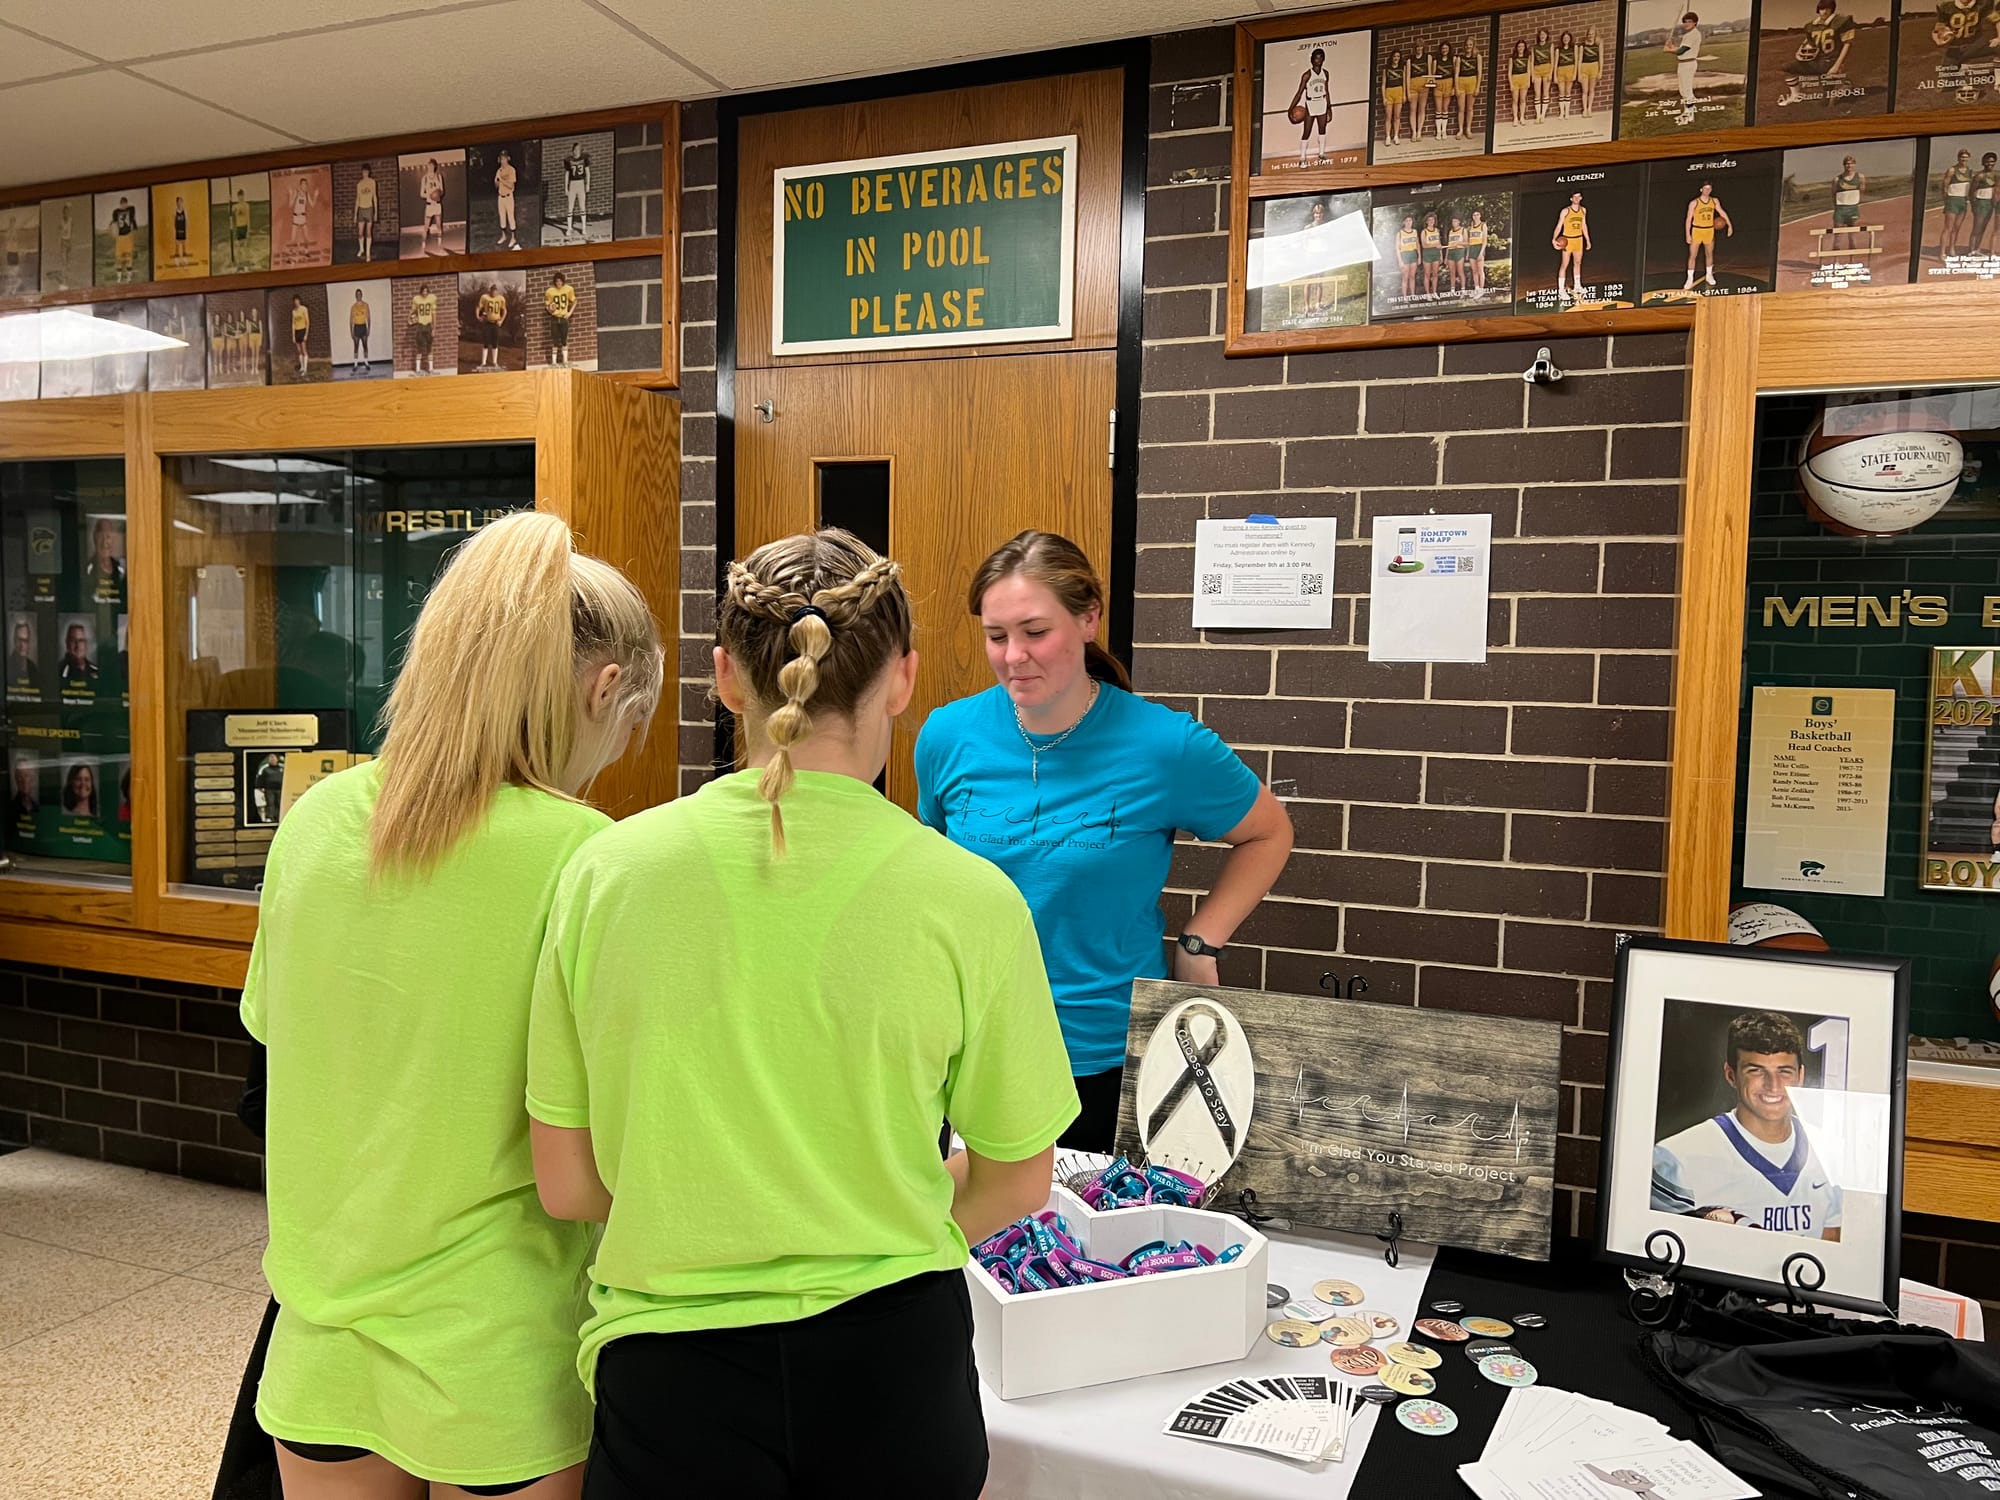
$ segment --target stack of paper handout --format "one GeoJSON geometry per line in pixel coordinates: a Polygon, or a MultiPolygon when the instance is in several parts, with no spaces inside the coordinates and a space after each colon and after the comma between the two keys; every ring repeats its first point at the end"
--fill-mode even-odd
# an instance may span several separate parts
{"type": "Polygon", "coordinates": [[[1672,1438],[1667,1428],[1653,1418],[1592,1397],[1542,1386],[1512,1389],[1478,1463],[1460,1466],[1459,1475],[1481,1500],[1629,1500],[1634,1495],[1650,1500],[1748,1500],[1760,1494],[1693,1443],[1672,1438]]]}
{"type": "Polygon", "coordinates": [[[1325,1376],[1242,1378],[1213,1388],[1177,1410],[1163,1430],[1170,1435],[1268,1453],[1301,1462],[1342,1461],[1357,1401],[1350,1387],[1325,1376]]]}

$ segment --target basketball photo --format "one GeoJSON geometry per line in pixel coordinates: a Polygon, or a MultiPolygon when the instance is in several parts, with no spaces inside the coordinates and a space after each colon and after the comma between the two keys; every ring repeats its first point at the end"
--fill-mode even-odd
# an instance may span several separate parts
{"type": "Polygon", "coordinates": [[[213,388],[266,384],[267,356],[265,329],[266,304],[264,291],[209,292],[203,299],[208,348],[208,385],[213,388]]]}
{"type": "Polygon", "coordinates": [[[144,283],[152,278],[149,220],[149,190],[138,187],[96,193],[93,198],[94,283],[103,287],[144,283]]]}
{"type": "Polygon", "coordinates": [[[1380,29],[1374,32],[1375,87],[1372,114],[1371,160],[1380,163],[1483,154],[1486,150],[1492,98],[1493,16],[1476,15],[1380,29]]]}
{"type": "Polygon", "coordinates": [[[37,202],[0,208],[0,296],[26,296],[39,292],[41,255],[40,206],[37,202]]]}
{"type": "Polygon", "coordinates": [[[478,144],[465,149],[465,172],[469,202],[468,247],[473,253],[518,250],[541,245],[542,179],[540,140],[516,141],[478,144]]]}
{"type": "Polygon", "coordinates": [[[1994,211],[1997,191],[2000,187],[2000,134],[1933,137],[1926,146],[1924,213],[1920,230],[1917,281],[1967,277],[1989,281],[2000,273],[2000,247],[1995,247],[1994,211]]]}
{"type": "Polygon", "coordinates": [[[1259,101],[1254,156],[1259,175],[1322,166],[1352,166],[1366,163],[1369,134],[1371,83],[1371,32],[1360,31],[1267,42],[1260,49],[1259,101]]]}
{"type": "Polygon", "coordinates": [[[273,270],[330,266],[333,258],[333,215],[331,167],[323,165],[287,169],[270,174],[275,205],[271,258],[273,270]]]}
{"type": "Polygon", "coordinates": [[[1891,97],[1891,0],[1763,0],[1759,10],[1758,66],[1754,120],[1758,125],[1846,118],[1887,113],[1891,97]]]}
{"type": "Polygon", "coordinates": [[[1508,309],[1513,301],[1513,193],[1473,182],[1400,191],[1394,201],[1378,191],[1372,203],[1376,260],[1372,275],[1371,306],[1375,318],[1387,319],[1451,315],[1486,308],[1508,309]]]}
{"type": "Polygon", "coordinates": [[[1313,194],[1253,202],[1247,268],[1246,327],[1253,331],[1362,325],[1368,321],[1370,272],[1375,250],[1369,216],[1369,194],[1313,194]]]}
{"type": "MultiPolygon", "coordinates": [[[[147,389],[148,353],[142,349],[138,351],[100,354],[94,360],[93,393],[99,395],[119,395],[137,393],[147,389]]],[[[97,304],[93,310],[96,318],[141,331],[148,331],[147,302],[135,300],[123,302],[97,304]]]]}
{"type": "Polygon", "coordinates": [[[222,275],[268,271],[271,267],[272,204],[270,179],[266,172],[209,178],[209,206],[211,274],[222,275]]]}
{"type": "Polygon", "coordinates": [[[207,385],[205,375],[207,344],[202,296],[190,295],[151,299],[147,304],[147,326],[155,333],[179,341],[182,347],[151,352],[148,356],[148,386],[152,391],[201,390],[207,385]]]}
{"type": "Polygon", "coordinates": [[[1579,169],[1521,178],[1517,183],[1517,249],[1514,259],[1515,305],[1518,312],[1542,314],[1575,310],[1589,311],[1636,306],[1640,298],[1641,221],[1645,204],[1643,168],[1635,165],[1579,169]]]}
{"type": "Polygon", "coordinates": [[[1901,284],[1909,281],[1917,142],[1886,140],[1794,149],[1784,154],[1780,191],[1777,290],[1840,289],[1855,286],[1901,284]]]}
{"type": "Polygon", "coordinates": [[[526,368],[527,283],[525,270],[515,269],[460,274],[457,280],[458,325],[458,368],[460,374],[496,373],[503,370],[516,371],[526,368]]]}
{"type": "Polygon", "coordinates": [[[1617,0],[1587,0],[1577,3],[1500,14],[1493,68],[1493,149],[1497,153],[1543,147],[1609,141],[1616,119],[1617,56],[1620,32],[1617,0]]]}
{"type": "Polygon", "coordinates": [[[152,220],[157,229],[152,276],[154,280],[186,279],[210,276],[211,254],[208,185],[204,178],[153,185],[151,192],[152,220]]]}
{"type": "Polygon", "coordinates": [[[329,300],[332,379],[339,381],[393,378],[394,368],[391,319],[392,283],[386,278],[333,284],[326,289],[329,300]]]}
{"type": "Polygon", "coordinates": [[[1620,91],[1620,138],[1667,135],[1742,127],[1746,122],[1750,54],[1753,38],[1751,0],[1694,0],[1695,9],[1685,0],[1630,0],[1626,12],[1620,91]]]}
{"type": "Polygon", "coordinates": [[[265,326],[272,334],[266,343],[271,385],[322,383],[332,380],[328,288],[321,285],[273,288],[267,294],[265,326]]]}
{"type": "Polygon", "coordinates": [[[400,258],[409,259],[465,254],[467,250],[467,188],[465,151],[461,148],[402,155],[398,160],[398,194],[400,225],[400,258]]]}
{"type": "Polygon", "coordinates": [[[1768,151],[1706,161],[1652,163],[1648,180],[1643,305],[1691,301],[1698,296],[1771,292],[1775,279],[1778,182],[1782,166],[1780,154],[1768,151]]]}
{"type": "Polygon", "coordinates": [[[451,275],[400,277],[391,282],[392,312],[391,336],[395,376],[400,379],[458,374],[458,278],[451,275]]]}
{"type": "MultiPolygon", "coordinates": [[[[544,137],[539,144],[542,168],[541,244],[547,246],[609,242],[613,237],[613,204],[615,188],[615,136],[609,131],[544,137]]],[[[1357,124],[1357,143],[1364,127],[1357,124]]]]}
{"type": "Polygon", "coordinates": [[[1896,110],[1914,111],[1984,106],[2000,103],[2000,8],[1990,0],[1897,0],[1898,46],[1895,77],[1896,110]]]}
{"type": "Polygon", "coordinates": [[[398,260],[400,211],[396,158],[386,156],[335,163],[331,169],[333,258],[336,265],[398,260]]]}
{"type": "Polygon", "coordinates": [[[526,275],[526,361],[528,368],[572,368],[595,371],[598,362],[596,294],[593,263],[530,267],[526,275]]]}
{"type": "Polygon", "coordinates": [[[45,292],[79,290],[93,286],[93,238],[91,198],[84,194],[43,200],[40,206],[40,289],[45,292]]]}

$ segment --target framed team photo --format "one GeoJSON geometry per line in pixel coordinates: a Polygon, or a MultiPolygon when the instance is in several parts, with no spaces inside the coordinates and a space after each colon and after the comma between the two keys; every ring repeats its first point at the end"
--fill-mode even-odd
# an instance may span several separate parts
{"type": "Polygon", "coordinates": [[[322,383],[332,380],[328,287],[321,285],[272,288],[267,294],[265,326],[274,336],[266,343],[271,385],[322,383]]]}
{"type": "Polygon", "coordinates": [[[1777,290],[1844,289],[1854,286],[1901,284],[1909,281],[1917,141],[1884,140],[1795,149],[1784,153],[1780,192],[1780,218],[1777,290]]]}
{"type": "Polygon", "coordinates": [[[394,372],[392,329],[392,283],[385,278],[332,284],[326,288],[329,303],[331,378],[336,381],[390,379],[394,372]]]}
{"type": "Polygon", "coordinates": [[[1753,37],[1751,0],[1632,0],[1627,4],[1619,99],[1619,138],[1669,135],[1741,127],[1746,123],[1750,51],[1753,37]]]}
{"type": "Polygon", "coordinates": [[[181,341],[182,348],[153,351],[148,357],[148,387],[154,391],[199,390],[205,388],[207,339],[202,296],[195,295],[151,299],[147,304],[147,326],[155,333],[181,341]]]}
{"type": "Polygon", "coordinates": [[[458,323],[458,367],[460,375],[526,368],[527,282],[524,269],[459,274],[457,281],[458,323]]]}
{"type": "Polygon", "coordinates": [[[1253,201],[1250,208],[1245,318],[1248,331],[1357,326],[1369,321],[1370,267],[1376,256],[1368,193],[1316,194],[1253,201]]]}
{"type": "Polygon", "coordinates": [[[541,245],[542,177],[540,142],[517,140],[473,145],[465,149],[465,174],[469,202],[468,249],[473,252],[511,251],[541,245]]]}
{"type": "Polygon", "coordinates": [[[613,237],[616,145],[612,131],[544,137],[540,145],[542,194],[540,243],[545,246],[609,242],[613,237]]]}
{"type": "Polygon", "coordinates": [[[1378,29],[1374,34],[1374,88],[1372,110],[1371,161],[1379,163],[1484,154],[1493,95],[1492,77],[1494,17],[1479,15],[1378,29]]]}
{"type": "Polygon", "coordinates": [[[272,265],[272,212],[270,175],[259,172],[209,179],[210,263],[213,276],[268,271],[272,265]]]}
{"type": "Polygon", "coordinates": [[[1938,136],[1927,142],[1924,211],[1921,221],[1916,276],[1919,281],[1966,277],[1989,280],[2000,274],[2000,247],[1995,246],[1994,208],[2000,185],[2000,134],[1938,136]]]}
{"type": "Polygon", "coordinates": [[[1871,1312],[1891,1311],[1897,1298],[1909,966],[1908,961],[1642,937],[1629,940],[1618,959],[1599,1202],[1600,1250],[1608,1259],[1641,1267],[1678,1237],[1687,1277],[1782,1296],[1788,1262],[1793,1284],[1807,1286],[1813,1302],[1871,1312]]]}
{"type": "Polygon", "coordinates": [[[254,290],[208,293],[203,301],[208,353],[207,374],[209,388],[263,385],[267,380],[265,323],[266,305],[265,292],[254,290]]]}
{"type": "MultiPolygon", "coordinates": [[[[142,352],[100,354],[94,359],[93,395],[120,395],[146,391],[149,354],[142,352]]],[[[147,302],[135,301],[97,304],[93,310],[97,318],[141,330],[148,330],[147,302]]]]}
{"type": "Polygon", "coordinates": [[[1778,183],[1782,168],[1780,152],[1764,152],[1709,160],[1655,162],[1649,168],[1643,305],[1688,302],[1700,296],[1749,294],[1772,291],[1776,275],[1778,183]]]}
{"type": "Polygon", "coordinates": [[[1989,0],[1897,0],[1898,46],[1895,79],[1896,109],[1900,111],[1941,109],[1993,104],[2000,71],[2000,6],[1989,0]]]}
{"type": "Polygon", "coordinates": [[[270,174],[275,207],[271,253],[272,269],[291,269],[331,265],[333,257],[332,231],[333,219],[331,167],[324,165],[284,169],[270,174]]]}
{"type": "Polygon", "coordinates": [[[0,208],[0,296],[26,296],[40,291],[41,239],[39,203],[29,203],[0,208]]]}
{"type": "Polygon", "coordinates": [[[1513,300],[1513,195],[1509,180],[1497,179],[1375,193],[1371,204],[1376,259],[1372,274],[1371,309],[1374,320],[1456,315],[1483,309],[1510,310],[1513,300]]]}
{"type": "Polygon", "coordinates": [[[204,179],[155,184],[151,190],[151,217],[157,229],[152,276],[154,280],[186,279],[210,275],[211,251],[208,184],[204,179]]]}
{"type": "Polygon", "coordinates": [[[400,225],[400,258],[408,259],[465,254],[468,246],[466,152],[460,148],[402,155],[398,160],[398,194],[400,225]]]}
{"type": "Polygon", "coordinates": [[[1499,15],[1493,67],[1493,150],[1498,153],[1550,146],[1609,141],[1616,121],[1617,61],[1620,30],[1617,0],[1588,0],[1499,15]]]}
{"type": "Polygon", "coordinates": [[[93,198],[94,285],[109,286],[142,283],[151,279],[151,258],[148,221],[149,193],[142,187],[96,193],[93,198]]]}
{"type": "Polygon", "coordinates": [[[396,379],[458,374],[458,277],[448,275],[397,278],[392,284],[391,339],[396,379]],[[443,352],[443,365],[438,364],[439,350],[443,352]]]}
{"type": "Polygon", "coordinates": [[[40,207],[40,288],[44,293],[85,289],[94,285],[92,207],[88,194],[42,200],[40,207]]]}
{"type": "Polygon", "coordinates": [[[1521,177],[1516,184],[1517,241],[1513,269],[1516,311],[1524,313],[1601,310],[1637,306],[1640,298],[1641,225],[1645,204],[1643,169],[1637,166],[1606,166],[1521,177]]]}
{"type": "Polygon", "coordinates": [[[1755,124],[1849,118],[1887,113],[1891,103],[1892,0],[1762,0],[1759,10],[1757,85],[1754,113],[1755,124]]]}
{"type": "Polygon", "coordinates": [[[529,267],[526,282],[527,323],[526,334],[526,362],[529,368],[572,368],[595,371],[598,364],[594,263],[529,267]]]}
{"type": "Polygon", "coordinates": [[[1367,162],[1373,86],[1371,70],[1371,32],[1353,31],[1263,43],[1259,49],[1258,94],[1260,105],[1254,126],[1253,149],[1254,170],[1260,175],[1320,166],[1354,166],[1367,162]]]}
{"type": "Polygon", "coordinates": [[[335,163],[331,169],[332,191],[332,227],[335,264],[349,264],[396,260],[399,256],[400,208],[396,158],[384,157],[335,163]]]}

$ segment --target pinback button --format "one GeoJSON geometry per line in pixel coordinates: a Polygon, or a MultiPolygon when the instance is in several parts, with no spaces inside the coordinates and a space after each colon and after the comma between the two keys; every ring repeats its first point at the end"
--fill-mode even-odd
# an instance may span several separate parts
{"type": "Polygon", "coordinates": [[[1470,1335],[1494,1339],[1505,1339],[1514,1333],[1513,1325],[1498,1319],[1486,1317],[1460,1318],[1459,1325],[1470,1335]]]}
{"type": "Polygon", "coordinates": [[[1409,1342],[1400,1342],[1385,1346],[1383,1352],[1388,1361],[1421,1369],[1435,1369],[1442,1361],[1442,1356],[1435,1350],[1409,1342]]]}
{"type": "Polygon", "coordinates": [[[1363,1320],[1351,1317],[1336,1317],[1320,1325],[1320,1337],[1324,1342],[1343,1347],[1353,1347],[1366,1344],[1373,1336],[1371,1329],[1363,1320]]]}
{"type": "Polygon", "coordinates": [[[1467,1341],[1473,1336],[1458,1323],[1439,1318],[1419,1318],[1414,1325],[1414,1331],[1427,1337],[1444,1342],[1459,1343],[1467,1341]]]}
{"type": "Polygon", "coordinates": [[[1439,1300],[1430,1304],[1431,1310],[1442,1315],[1451,1316],[1461,1313],[1464,1309],[1464,1303],[1454,1300],[1439,1300]]]}
{"type": "Polygon", "coordinates": [[[1290,1294],[1288,1289],[1278,1284],[1270,1283],[1266,1287],[1267,1309],[1273,1309],[1281,1306],[1290,1299],[1290,1294]]]}
{"type": "Polygon", "coordinates": [[[1336,1307],[1357,1307],[1364,1299],[1363,1291],[1358,1285],[1350,1281],[1335,1279],[1329,1279],[1316,1282],[1312,1292],[1317,1299],[1336,1307]]]}
{"type": "Polygon", "coordinates": [[[1265,1331],[1266,1337],[1275,1343],[1289,1347],[1307,1347],[1320,1342],[1320,1332],[1317,1326],[1311,1323],[1292,1319],[1280,1319],[1269,1324],[1265,1331]]]}
{"type": "Polygon", "coordinates": [[[1372,1384],[1361,1387],[1358,1393],[1359,1397],[1373,1405],[1382,1405],[1397,1401],[1398,1393],[1385,1385],[1372,1384]]]}
{"type": "Polygon", "coordinates": [[[1385,1366],[1381,1373],[1382,1383],[1405,1396],[1427,1396],[1436,1390],[1437,1381],[1429,1371],[1408,1365],[1391,1362],[1385,1366]]]}
{"type": "Polygon", "coordinates": [[[1474,1341],[1464,1346],[1461,1352],[1476,1365],[1483,1359],[1490,1355],[1521,1357],[1519,1350],[1504,1342],[1486,1341],[1474,1341]]]}
{"type": "Polygon", "coordinates": [[[1358,1377],[1366,1377],[1378,1374],[1383,1368],[1385,1361],[1381,1351],[1369,1346],[1333,1349],[1329,1357],[1333,1368],[1343,1374],[1358,1377]]]}
{"type": "Polygon", "coordinates": [[[1397,1408],[1397,1419],[1406,1429],[1425,1435],[1446,1435],[1458,1427],[1458,1418],[1451,1408],[1432,1400],[1415,1399],[1402,1402],[1397,1408]]]}
{"type": "Polygon", "coordinates": [[[1534,1386],[1538,1378],[1536,1368],[1517,1354],[1509,1355],[1491,1355],[1480,1361],[1478,1367],[1480,1374],[1486,1379],[1496,1384],[1512,1387],[1534,1386]]]}
{"type": "Polygon", "coordinates": [[[1352,1315],[1367,1324],[1371,1330],[1371,1338],[1376,1339],[1392,1338],[1400,1331],[1401,1325],[1397,1319],[1384,1313],[1369,1311],[1362,1311],[1352,1315]]]}
{"type": "Polygon", "coordinates": [[[1539,1329],[1546,1326],[1546,1318],[1541,1314],[1533,1312],[1515,1314],[1512,1320],[1518,1328],[1539,1329]]]}

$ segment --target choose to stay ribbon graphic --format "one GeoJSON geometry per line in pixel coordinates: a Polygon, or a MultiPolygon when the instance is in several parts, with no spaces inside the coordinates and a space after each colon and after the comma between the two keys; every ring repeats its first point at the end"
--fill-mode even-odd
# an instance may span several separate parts
{"type": "Polygon", "coordinates": [[[1188,1005],[1175,1020],[1173,1036],[1186,1066],[1148,1118],[1144,1139],[1154,1140],[1189,1096],[1197,1091],[1232,1160],[1238,1152],[1238,1130],[1209,1068],[1229,1045],[1229,1031],[1224,1014],[1210,1005],[1196,1003],[1188,1005]],[[1196,1044],[1189,1021],[1198,1015],[1211,1020],[1214,1029],[1204,1043],[1196,1044]]]}

